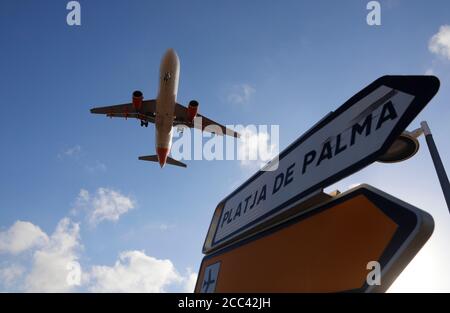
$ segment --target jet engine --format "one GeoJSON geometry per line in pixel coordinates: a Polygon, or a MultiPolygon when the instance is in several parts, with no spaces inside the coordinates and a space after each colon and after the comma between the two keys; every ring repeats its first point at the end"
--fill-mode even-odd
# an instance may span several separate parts
{"type": "Polygon", "coordinates": [[[187,118],[190,123],[192,123],[197,114],[199,105],[198,101],[193,100],[191,101],[190,101],[188,106],[187,109],[187,118]]]}
{"type": "Polygon", "coordinates": [[[137,112],[138,111],[141,109],[143,101],[143,94],[141,91],[137,90],[138,91],[134,91],[132,95],[132,102],[133,106],[137,112]]]}

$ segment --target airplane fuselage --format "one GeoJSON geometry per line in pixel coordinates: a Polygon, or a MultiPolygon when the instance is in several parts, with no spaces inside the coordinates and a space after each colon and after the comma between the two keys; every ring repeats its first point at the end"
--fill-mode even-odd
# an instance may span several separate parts
{"type": "Polygon", "coordinates": [[[159,86],[158,95],[156,101],[155,132],[155,148],[161,168],[166,162],[168,154],[169,155],[172,142],[172,136],[174,113],[178,89],[180,64],[179,59],[176,53],[173,49],[169,49],[165,54],[162,59],[160,67],[159,86]]]}

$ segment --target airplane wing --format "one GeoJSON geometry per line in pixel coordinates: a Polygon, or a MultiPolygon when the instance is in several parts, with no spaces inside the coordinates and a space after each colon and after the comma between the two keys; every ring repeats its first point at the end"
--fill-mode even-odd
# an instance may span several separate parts
{"type": "Polygon", "coordinates": [[[187,118],[187,108],[179,103],[176,103],[175,108],[175,113],[174,111],[175,116],[174,125],[185,125],[191,128],[195,128],[199,129],[203,131],[214,132],[212,126],[215,126],[221,129],[221,133],[216,133],[222,135],[227,135],[238,138],[240,137],[240,134],[200,114],[195,117],[201,117],[201,123],[191,123],[187,118]]]}
{"type": "Polygon", "coordinates": [[[90,110],[91,113],[98,114],[104,114],[109,117],[134,118],[154,123],[154,119],[156,111],[156,100],[143,100],[142,103],[142,107],[138,110],[136,110],[132,103],[121,104],[117,105],[101,107],[94,108],[90,110]]]}

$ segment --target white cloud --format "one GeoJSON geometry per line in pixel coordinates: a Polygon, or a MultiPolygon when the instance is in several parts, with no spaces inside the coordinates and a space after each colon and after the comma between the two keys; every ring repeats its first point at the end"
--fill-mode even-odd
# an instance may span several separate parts
{"type": "Polygon", "coordinates": [[[120,216],[126,213],[135,207],[134,201],[130,198],[121,194],[120,192],[105,188],[99,188],[95,195],[91,195],[87,190],[81,189],[75,204],[75,208],[71,211],[75,213],[81,210],[84,210],[88,212],[88,219],[90,224],[94,226],[103,221],[111,221],[115,222],[119,220],[120,216]]]}
{"type": "Polygon", "coordinates": [[[88,289],[93,292],[143,292],[151,293],[172,291],[187,292],[193,292],[198,274],[188,269],[186,275],[181,275],[176,269],[172,262],[168,259],[162,260],[148,255],[141,251],[133,250],[120,253],[119,258],[113,266],[93,266],[89,274],[89,285],[88,289]]]}
{"type": "Polygon", "coordinates": [[[251,169],[264,167],[263,166],[278,154],[278,139],[275,133],[272,131],[272,138],[267,131],[261,130],[257,131],[256,129],[247,126],[241,133],[241,137],[238,143],[238,158],[242,166],[251,168],[251,169]]]}
{"type": "Polygon", "coordinates": [[[94,292],[164,292],[168,286],[174,283],[179,284],[183,282],[183,277],[178,273],[170,260],[160,260],[147,255],[141,251],[125,251],[120,254],[119,259],[112,267],[106,266],[94,266],[90,274],[90,280],[92,284],[89,289],[94,292]]]}
{"type": "Polygon", "coordinates": [[[51,236],[47,244],[42,248],[35,251],[33,255],[31,270],[25,280],[25,290],[31,292],[63,292],[72,291],[76,286],[69,281],[70,274],[73,269],[69,265],[77,263],[79,256],[79,251],[82,247],[80,243],[80,237],[79,233],[80,229],[79,224],[73,222],[68,218],[63,218],[58,224],[55,231],[51,236]]]}
{"type": "Polygon", "coordinates": [[[91,174],[95,173],[106,172],[107,168],[106,164],[97,160],[93,161],[88,161],[85,157],[84,151],[80,145],[76,145],[63,150],[57,154],[58,159],[62,160],[65,159],[70,159],[78,164],[83,166],[85,171],[91,174]]]}
{"type": "Polygon", "coordinates": [[[164,231],[168,230],[170,227],[173,227],[167,224],[163,223],[159,225],[158,228],[159,230],[164,231]]]}
{"type": "Polygon", "coordinates": [[[160,223],[150,223],[144,227],[144,230],[150,230],[148,231],[155,230],[163,232],[168,231],[169,231],[175,228],[175,226],[174,224],[160,223]]]}
{"type": "Polygon", "coordinates": [[[435,75],[434,70],[431,68],[430,68],[425,71],[425,75],[435,75]]]}
{"type": "Polygon", "coordinates": [[[25,222],[19,220],[14,223],[8,230],[0,233],[0,252],[6,253],[17,254],[34,247],[42,246],[48,242],[48,238],[46,234],[38,227],[29,222],[25,222]]]}
{"type": "MultiPolygon", "coordinates": [[[[18,221],[13,224],[8,231],[1,234],[3,251],[15,255],[26,250],[33,251],[29,273],[24,278],[23,290],[33,292],[59,292],[72,290],[72,286],[67,281],[70,269],[68,265],[77,261],[78,257],[77,252],[81,246],[79,242],[79,225],[70,221],[68,218],[63,218],[58,224],[55,231],[50,237],[37,226],[29,222],[18,221]]],[[[5,287],[10,287],[13,282],[23,275],[26,270],[23,266],[17,263],[13,264],[0,270],[0,276],[5,287]]]]}
{"type": "Polygon", "coordinates": [[[431,52],[438,55],[442,56],[450,60],[450,25],[444,25],[440,27],[439,32],[432,36],[432,38],[430,39],[428,47],[430,51],[431,52]]]}
{"type": "Polygon", "coordinates": [[[234,85],[231,89],[227,97],[228,101],[234,104],[240,104],[240,105],[248,103],[251,98],[256,91],[253,87],[248,84],[240,84],[238,85],[234,85]]]}
{"type": "Polygon", "coordinates": [[[87,190],[83,189],[81,189],[79,193],[79,195],[77,199],[77,201],[84,202],[88,202],[90,197],[89,192],[87,190]]]}
{"type": "Polygon", "coordinates": [[[105,172],[107,168],[105,164],[99,161],[96,161],[95,164],[91,165],[86,165],[85,167],[86,171],[87,171],[92,174],[93,173],[101,172],[105,172]]]}
{"type": "Polygon", "coordinates": [[[72,147],[70,147],[64,150],[60,153],[58,154],[58,158],[69,157],[73,157],[78,156],[81,152],[82,149],[80,145],[76,145],[72,147]]]}
{"type": "MultiPolygon", "coordinates": [[[[171,260],[158,259],[148,255],[141,251],[125,251],[119,254],[119,258],[113,266],[93,265],[90,269],[82,268],[80,264],[81,253],[83,249],[80,236],[80,225],[67,217],[60,220],[54,232],[49,236],[37,226],[29,222],[16,221],[8,230],[0,233],[0,241],[3,252],[8,253],[10,259],[7,263],[0,266],[0,286],[6,291],[14,290],[32,292],[68,292],[89,290],[95,292],[162,292],[169,291],[192,292],[195,285],[197,274],[188,269],[186,274],[182,275],[176,269],[171,260]],[[25,259],[16,254],[28,250],[33,257],[25,259]]],[[[89,204],[92,210],[90,216],[96,219],[103,220],[107,216],[114,220],[118,216],[123,213],[123,206],[127,210],[131,208],[132,201],[119,193],[101,187],[93,197],[87,190],[81,189],[77,199],[77,206],[85,206],[89,204]]],[[[161,230],[168,230],[171,226],[166,224],[158,224],[161,230]]]]}
{"type": "MultiPolygon", "coordinates": [[[[163,260],[147,255],[141,251],[127,251],[120,253],[119,258],[113,266],[95,265],[89,270],[83,271],[79,262],[80,258],[80,253],[83,247],[80,240],[80,226],[68,218],[64,218],[59,222],[51,237],[44,234],[47,240],[42,246],[29,246],[29,250],[33,252],[30,265],[25,267],[19,263],[24,259],[15,259],[16,263],[9,264],[0,268],[0,285],[7,290],[15,289],[30,292],[70,292],[85,288],[93,292],[165,292],[169,290],[184,292],[193,292],[196,281],[197,274],[188,269],[186,275],[181,275],[170,260],[163,260]]],[[[79,197],[87,197],[86,193],[82,192],[79,197]]],[[[33,227],[39,228],[30,223],[33,227]]]]}
{"type": "Polygon", "coordinates": [[[6,288],[10,288],[23,275],[25,271],[24,267],[17,264],[14,264],[0,268],[0,281],[6,288]]]}
{"type": "Polygon", "coordinates": [[[197,273],[191,271],[191,269],[188,269],[188,273],[186,278],[184,278],[184,288],[183,292],[190,293],[194,292],[195,287],[198,275],[197,273]]]}

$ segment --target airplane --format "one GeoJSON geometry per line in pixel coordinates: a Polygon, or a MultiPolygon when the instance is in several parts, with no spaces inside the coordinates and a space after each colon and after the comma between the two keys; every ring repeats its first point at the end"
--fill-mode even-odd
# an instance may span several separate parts
{"type": "Polygon", "coordinates": [[[227,135],[239,138],[240,134],[198,113],[199,102],[192,99],[186,107],[176,102],[178,88],[180,65],[178,56],[174,49],[168,49],[163,56],[160,66],[159,89],[158,94],[156,99],[148,100],[143,100],[143,93],[139,90],[132,92],[132,102],[124,104],[94,108],[89,111],[95,114],[104,114],[109,117],[135,118],[139,120],[141,127],[148,127],[148,122],[155,123],[155,143],[156,155],[140,156],[139,160],[158,162],[162,169],[166,163],[181,167],[187,167],[187,165],[168,156],[172,145],[172,132],[174,126],[181,127],[183,125],[191,128],[195,128],[220,135],[227,135]],[[197,117],[201,118],[200,123],[197,117]]]}

